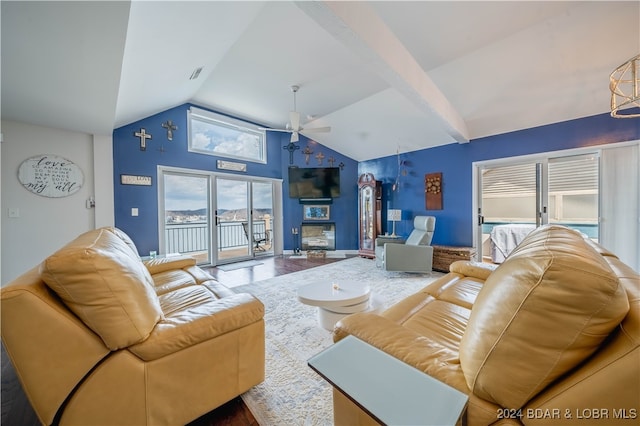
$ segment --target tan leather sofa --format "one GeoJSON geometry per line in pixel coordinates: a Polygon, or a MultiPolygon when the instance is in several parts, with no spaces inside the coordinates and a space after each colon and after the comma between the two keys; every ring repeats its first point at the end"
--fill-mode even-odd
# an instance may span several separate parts
{"type": "MultiPolygon", "coordinates": [[[[449,273],[380,314],[368,313],[354,314],[341,320],[334,329],[334,340],[338,341],[347,335],[354,335],[468,395],[470,400],[461,422],[470,426],[495,424],[556,425],[566,424],[631,425],[640,422],[640,275],[611,253],[571,229],[560,226],[544,226],[529,234],[499,267],[461,260],[451,265],[449,273]]],[[[338,392],[334,390],[334,415],[336,426],[375,423],[361,409],[338,392]]]]}
{"type": "Polygon", "coordinates": [[[196,265],[193,258],[179,256],[142,261],[129,237],[117,228],[102,228],[85,233],[46,259],[43,263],[1,289],[2,340],[28,398],[43,424],[96,425],[180,425],[196,419],[264,380],[264,305],[250,294],[237,294],[220,284],[196,265]]]}

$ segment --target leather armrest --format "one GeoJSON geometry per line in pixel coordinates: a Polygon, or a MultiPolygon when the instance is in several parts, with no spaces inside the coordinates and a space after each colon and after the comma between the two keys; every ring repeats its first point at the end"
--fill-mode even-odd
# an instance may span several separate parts
{"type": "Polygon", "coordinates": [[[188,256],[172,256],[170,257],[155,258],[142,261],[148,270],[151,275],[163,272],[170,270],[187,268],[187,267],[196,265],[196,261],[195,258],[188,256]]]}
{"type": "Polygon", "coordinates": [[[479,279],[485,281],[491,274],[499,266],[497,265],[480,262],[461,260],[453,262],[450,266],[450,272],[458,273],[465,276],[479,279]]]}

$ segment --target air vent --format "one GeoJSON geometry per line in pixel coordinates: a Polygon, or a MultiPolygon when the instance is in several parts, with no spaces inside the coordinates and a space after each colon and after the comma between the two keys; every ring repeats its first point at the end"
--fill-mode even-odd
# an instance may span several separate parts
{"type": "Polygon", "coordinates": [[[189,79],[192,80],[194,80],[198,78],[200,74],[203,69],[203,67],[198,67],[198,68],[194,70],[189,79]]]}

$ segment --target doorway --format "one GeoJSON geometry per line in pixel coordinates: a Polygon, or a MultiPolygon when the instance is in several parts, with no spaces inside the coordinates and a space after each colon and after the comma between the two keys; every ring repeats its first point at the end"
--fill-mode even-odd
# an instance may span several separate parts
{"type": "Polygon", "coordinates": [[[216,199],[215,210],[216,237],[215,264],[229,263],[257,256],[273,255],[273,222],[274,212],[273,197],[274,191],[273,184],[269,182],[244,178],[228,178],[219,176],[214,179],[216,199]]]}
{"type": "Polygon", "coordinates": [[[272,179],[165,167],[160,166],[158,170],[159,182],[159,224],[160,246],[162,254],[178,253],[191,255],[197,259],[198,264],[207,265],[215,265],[235,262],[261,256],[273,256],[275,250],[282,247],[281,239],[280,224],[274,219],[281,216],[281,201],[274,196],[281,187],[281,181],[272,179]]]}
{"type": "Polygon", "coordinates": [[[477,195],[477,231],[475,236],[478,258],[493,263],[501,263],[529,232],[539,226],[550,223],[560,224],[576,229],[595,241],[599,241],[599,153],[590,152],[585,154],[539,157],[529,160],[513,160],[481,163],[476,165],[477,195]]]}

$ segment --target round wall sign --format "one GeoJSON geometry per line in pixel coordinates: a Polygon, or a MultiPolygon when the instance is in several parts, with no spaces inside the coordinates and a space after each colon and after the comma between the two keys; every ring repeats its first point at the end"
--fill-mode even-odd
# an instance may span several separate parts
{"type": "Polygon", "coordinates": [[[22,185],[28,190],[38,195],[52,198],[65,197],[71,195],[79,190],[82,186],[84,182],[84,178],[82,169],[71,161],[59,156],[46,154],[48,155],[40,155],[26,159],[21,164],[18,171],[18,178],[22,185]]]}

